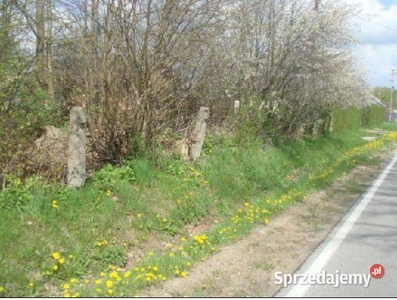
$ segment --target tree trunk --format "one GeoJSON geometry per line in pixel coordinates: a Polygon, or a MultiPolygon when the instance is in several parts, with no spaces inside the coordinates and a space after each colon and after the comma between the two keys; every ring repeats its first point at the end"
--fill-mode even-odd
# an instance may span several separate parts
{"type": "Polygon", "coordinates": [[[53,66],[53,53],[52,49],[53,37],[52,31],[53,23],[53,11],[52,0],[47,0],[47,27],[46,47],[47,51],[47,77],[48,93],[52,101],[55,97],[54,79],[53,66]]]}
{"type": "Polygon", "coordinates": [[[0,9],[1,13],[0,20],[0,65],[5,62],[9,56],[10,52],[11,44],[10,32],[11,28],[11,16],[10,9],[11,1],[9,0],[4,0],[1,5],[0,9]]]}
{"type": "Polygon", "coordinates": [[[42,88],[46,87],[45,86],[45,78],[44,74],[45,56],[44,52],[45,44],[45,33],[44,10],[44,0],[36,0],[36,34],[37,32],[36,41],[36,65],[35,63],[36,78],[42,88]]]}

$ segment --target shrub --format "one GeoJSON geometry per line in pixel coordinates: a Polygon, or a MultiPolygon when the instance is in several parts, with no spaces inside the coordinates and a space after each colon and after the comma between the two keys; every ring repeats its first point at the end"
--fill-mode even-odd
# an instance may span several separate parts
{"type": "Polygon", "coordinates": [[[136,181],[136,177],[133,168],[128,164],[121,166],[114,166],[107,164],[100,170],[93,175],[92,180],[93,184],[101,189],[112,189],[118,184],[122,182],[130,183],[136,181]]]}
{"type": "Polygon", "coordinates": [[[346,108],[337,108],[333,109],[333,128],[332,133],[341,133],[353,129],[359,129],[362,125],[362,109],[355,107],[350,106],[346,108]]]}
{"type": "Polygon", "coordinates": [[[42,173],[40,169],[36,169],[33,162],[35,154],[33,150],[34,141],[39,137],[42,129],[45,125],[58,125],[61,121],[58,105],[55,103],[49,102],[45,105],[46,96],[41,89],[33,87],[26,87],[13,102],[7,102],[7,101],[0,103],[0,180],[4,181],[6,176],[10,174],[23,178],[34,173],[38,174],[42,173]]]}
{"type": "Polygon", "coordinates": [[[384,121],[385,114],[386,110],[385,107],[374,105],[372,105],[368,107],[363,109],[363,126],[367,127],[371,127],[379,125],[384,121]]]}

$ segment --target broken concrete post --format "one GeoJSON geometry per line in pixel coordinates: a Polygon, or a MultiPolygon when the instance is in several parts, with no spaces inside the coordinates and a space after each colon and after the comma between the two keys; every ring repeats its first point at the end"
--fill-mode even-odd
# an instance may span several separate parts
{"type": "Polygon", "coordinates": [[[239,111],[240,107],[240,101],[239,100],[235,100],[234,105],[234,112],[237,113],[239,111]]]}
{"type": "Polygon", "coordinates": [[[87,120],[84,107],[72,107],[70,114],[69,142],[68,176],[68,185],[71,187],[79,187],[83,186],[85,182],[86,170],[86,132],[87,120]]]}
{"type": "Polygon", "coordinates": [[[199,112],[193,129],[191,133],[191,142],[189,154],[189,158],[193,161],[200,157],[201,152],[204,140],[206,128],[206,124],[207,120],[209,117],[209,108],[205,107],[201,107],[199,112]]]}

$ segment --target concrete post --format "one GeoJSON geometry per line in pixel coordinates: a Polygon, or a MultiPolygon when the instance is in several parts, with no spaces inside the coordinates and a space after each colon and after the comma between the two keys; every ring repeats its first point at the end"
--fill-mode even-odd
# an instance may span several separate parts
{"type": "Polygon", "coordinates": [[[235,100],[234,105],[234,112],[237,113],[238,113],[238,112],[240,108],[240,101],[239,100],[235,100]]]}
{"type": "Polygon", "coordinates": [[[85,182],[86,170],[86,132],[87,120],[84,107],[72,107],[70,114],[69,142],[68,177],[67,175],[68,182],[69,187],[79,187],[83,186],[85,182]]]}
{"type": "Polygon", "coordinates": [[[207,120],[209,117],[209,108],[207,107],[201,107],[199,112],[193,129],[191,135],[191,144],[189,154],[189,158],[193,161],[200,157],[201,152],[204,140],[206,128],[206,124],[207,120]]]}

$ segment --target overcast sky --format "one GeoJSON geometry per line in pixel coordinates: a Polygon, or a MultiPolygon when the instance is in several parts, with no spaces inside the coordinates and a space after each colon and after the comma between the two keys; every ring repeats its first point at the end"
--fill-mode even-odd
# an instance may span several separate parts
{"type": "Polygon", "coordinates": [[[357,47],[357,55],[359,58],[358,65],[367,71],[369,82],[371,86],[390,86],[391,68],[397,68],[397,0],[344,0],[349,3],[356,3],[362,7],[362,16],[358,22],[357,35],[363,44],[357,47]]]}

